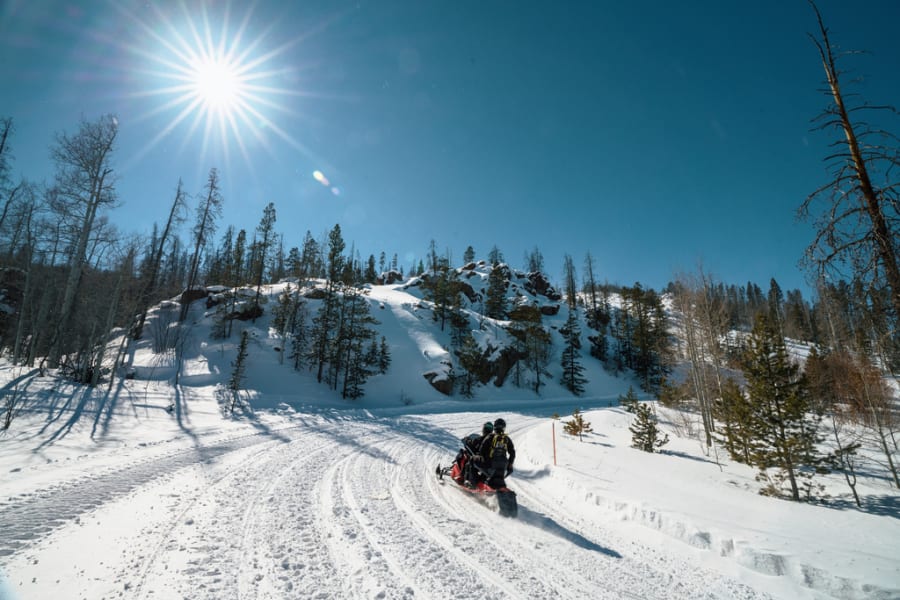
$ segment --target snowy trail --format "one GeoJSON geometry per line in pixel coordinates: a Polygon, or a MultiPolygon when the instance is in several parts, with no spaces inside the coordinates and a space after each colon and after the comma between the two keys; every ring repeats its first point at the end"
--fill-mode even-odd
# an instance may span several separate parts
{"type": "Polygon", "coordinates": [[[760,599],[769,597],[690,560],[690,554],[675,556],[601,524],[579,520],[541,498],[533,479],[541,474],[524,471],[510,482],[519,492],[520,518],[505,519],[446,480],[441,484],[434,475],[434,466],[451,458],[453,435],[429,436],[438,418],[399,421],[379,418],[347,420],[312,417],[273,436],[238,436],[203,449],[167,452],[139,464],[110,470],[93,478],[35,492],[28,502],[0,506],[0,523],[7,526],[0,565],[18,597],[253,599],[292,598],[350,599],[363,598],[567,598],[760,599]],[[101,561],[80,555],[65,542],[70,527],[90,528],[108,550],[101,561]],[[49,528],[41,522],[41,514],[60,523],[49,528]]]}

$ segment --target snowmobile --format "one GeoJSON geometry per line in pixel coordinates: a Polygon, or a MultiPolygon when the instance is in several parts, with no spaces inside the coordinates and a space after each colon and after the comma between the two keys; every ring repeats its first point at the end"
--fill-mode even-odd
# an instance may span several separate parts
{"type": "Polygon", "coordinates": [[[517,506],[516,493],[506,486],[504,472],[497,473],[482,468],[477,465],[473,465],[485,479],[480,478],[474,484],[467,486],[463,476],[465,463],[472,458],[472,453],[465,446],[460,454],[460,460],[454,460],[450,466],[443,467],[439,464],[434,473],[443,484],[444,476],[448,476],[463,490],[478,498],[488,501],[492,498],[496,498],[500,516],[516,517],[518,511],[517,506]]]}

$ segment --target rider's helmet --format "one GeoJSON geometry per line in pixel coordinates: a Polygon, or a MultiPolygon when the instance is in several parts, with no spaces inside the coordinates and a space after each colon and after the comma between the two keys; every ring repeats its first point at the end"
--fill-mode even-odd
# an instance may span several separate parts
{"type": "Polygon", "coordinates": [[[504,432],[506,427],[506,423],[504,419],[499,418],[494,421],[493,426],[494,431],[500,432],[504,432]]]}
{"type": "Polygon", "coordinates": [[[486,422],[483,424],[482,431],[482,435],[486,436],[492,432],[494,428],[494,424],[490,422],[486,422]]]}

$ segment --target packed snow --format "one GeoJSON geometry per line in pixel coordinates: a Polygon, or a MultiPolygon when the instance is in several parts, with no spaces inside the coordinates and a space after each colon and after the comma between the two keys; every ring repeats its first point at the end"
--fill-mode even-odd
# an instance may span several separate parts
{"type": "MultiPolygon", "coordinates": [[[[363,399],[344,401],[308,373],[279,362],[280,341],[265,319],[235,325],[253,333],[242,405],[231,415],[221,387],[231,373],[239,331],[224,341],[209,340],[209,315],[197,303],[177,388],[172,355],[153,355],[148,341],[139,342],[129,360],[136,377],[89,389],[4,363],[0,369],[4,394],[17,393],[28,402],[0,441],[0,596],[3,600],[133,598],[402,598],[879,599],[900,598],[900,510],[897,493],[877,472],[863,473],[858,486],[867,506],[857,510],[839,474],[821,477],[832,499],[826,506],[761,497],[753,469],[730,461],[724,452],[707,452],[681,416],[658,407],[669,442],[658,455],[631,449],[631,417],[616,401],[635,381],[608,373],[584,356],[588,385],[584,396],[575,399],[552,378],[540,394],[510,385],[478,387],[474,399],[441,396],[422,375],[446,358],[446,339],[415,290],[398,285],[371,287],[368,297],[381,334],[390,341],[393,362],[388,374],[370,378],[363,399]],[[518,493],[519,514],[515,519],[501,517],[490,500],[478,500],[434,472],[451,461],[462,438],[500,415],[506,419],[518,456],[508,485],[518,493]],[[594,429],[581,440],[563,433],[562,424],[578,406],[594,429]]],[[[267,288],[272,303],[284,285],[267,288]]],[[[563,324],[565,309],[547,323],[563,324]]]]}

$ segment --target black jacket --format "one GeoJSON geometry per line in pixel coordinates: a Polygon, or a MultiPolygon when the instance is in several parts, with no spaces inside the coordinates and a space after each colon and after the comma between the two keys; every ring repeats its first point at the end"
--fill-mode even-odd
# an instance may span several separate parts
{"type": "Polygon", "coordinates": [[[515,458],[515,450],[513,442],[505,432],[502,433],[494,432],[484,438],[481,443],[478,453],[482,458],[482,463],[485,467],[494,469],[498,472],[504,471],[513,465],[515,458]]]}

